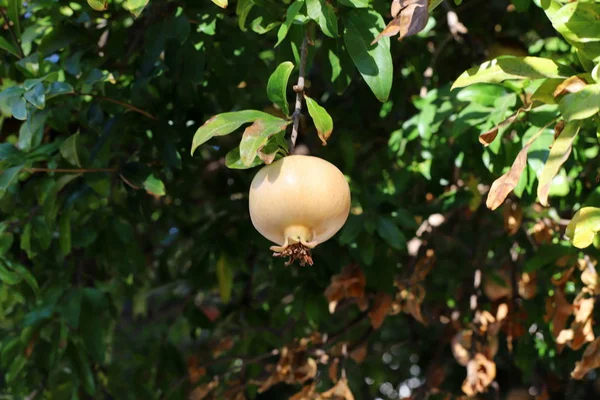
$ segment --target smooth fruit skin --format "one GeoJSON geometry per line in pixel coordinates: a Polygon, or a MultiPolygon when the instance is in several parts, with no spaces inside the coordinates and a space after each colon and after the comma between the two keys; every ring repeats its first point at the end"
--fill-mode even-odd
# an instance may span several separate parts
{"type": "Polygon", "coordinates": [[[249,196],[249,209],[252,222],[256,229],[266,238],[284,248],[288,245],[300,243],[311,249],[329,239],[339,231],[348,218],[351,198],[349,185],[341,171],[331,163],[318,157],[302,155],[294,155],[285,157],[262,168],[252,180],[249,196]]]}

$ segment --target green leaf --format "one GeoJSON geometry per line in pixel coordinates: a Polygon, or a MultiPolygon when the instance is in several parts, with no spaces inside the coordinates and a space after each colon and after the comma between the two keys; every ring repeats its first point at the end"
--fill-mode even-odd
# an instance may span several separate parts
{"type": "Polygon", "coordinates": [[[8,268],[6,261],[0,257],[0,281],[8,285],[14,285],[18,284],[23,280],[22,276],[8,268]]]}
{"type": "Polygon", "coordinates": [[[345,6],[355,8],[367,8],[369,5],[369,0],[338,0],[339,3],[345,6]]]}
{"type": "Polygon", "coordinates": [[[97,11],[102,11],[107,10],[108,6],[108,0],[87,0],[88,5],[92,8],[97,11]]]}
{"type": "Polygon", "coordinates": [[[45,88],[42,83],[38,83],[26,92],[23,96],[26,100],[34,106],[39,109],[45,109],[45,88]]]}
{"type": "Polygon", "coordinates": [[[144,189],[150,194],[158,196],[164,196],[166,193],[164,183],[153,174],[147,176],[143,183],[144,189]]]}
{"type": "Polygon", "coordinates": [[[239,0],[237,4],[236,11],[238,18],[238,23],[239,27],[243,32],[247,31],[245,24],[247,18],[250,11],[254,6],[255,4],[254,0],[239,0]]]}
{"type": "Polygon", "coordinates": [[[278,31],[277,36],[278,40],[274,47],[276,47],[284,40],[287,35],[292,24],[296,16],[304,4],[304,0],[297,0],[289,6],[287,10],[285,20],[280,27],[278,31]]]}
{"type": "Polygon", "coordinates": [[[22,0],[8,0],[7,14],[9,18],[13,23],[13,29],[16,37],[21,38],[20,18],[20,14],[19,10],[22,2],[22,0]]]}
{"type": "Polygon", "coordinates": [[[221,136],[229,134],[245,123],[256,121],[258,119],[262,119],[266,121],[275,120],[280,120],[280,119],[264,112],[253,110],[242,110],[244,111],[231,112],[219,114],[214,116],[208,120],[198,129],[194,135],[191,150],[192,156],[197,147],[216,136],[221,136]]]}
{"type": "Polygon", "coordinates": [[[578,210],[568,225],[565,233],[575,247],[583,249],[592,244],[597,234],[600,230],[600,208],[592,207],[584,207],[578,210]]]}
{"type": "Polygon", "coordinates": [[[125,9],[126,9],[132,13],[136,19],[140,15],[146,6],[148,4],[149,0],[127,0],[124,4],[125,9]]]}
{"type": "Polygon", "coordinates": [[[25,99],[22,97],[21,97],[14,99],[12,102],[11,108],[11,112],[14,118],[21,120],[26,120],[28,115],[26,104],[27,104],[25,99]]]}
{"type": "Polygon", "coordinates": [[[66,295],[61,303],[60,312],[66,323],[70,328],[74,329],[78,329],[79,325],[80,317],[81,313],[82,297],[82,291],[78,288],[72,288],[66,295]]]}
{"type": "Polygon", "coordinates": [[[7,51],[18,57],[20,56],[20,55],[17,49],[14,44],[10,42],[6,39],[4,37],[0,36],[0,49],[6,50],[7,51]]]}
{"type": "Polygon", "coordinates": [[[72,165],[79,167],[82,167],[78,153],[78,149],[77,145],[79,136],[79,132],[70,136],[61,144],[60,148],[60,153],[63,158],[72,165]]]}
{"type": "Polygon", "coordinates": [[[472,102],[487,106],[493,106],[496,100],[506,94],[507,92],[505,88],[499,85],[482,83],[468,86],[459,91],[456,96],[457,99],[464,102],[472,102]]]}
{"type": "Polygon", "coordinates": [[[75,369],[82,383],[84,389],[88,395],[92,396],[96,393],[96,388],[93,373],[90,367],[90,363],[86,352],[84,346],[80,343],[71,342],[69,345],[67,350],[73,363],[74,363],[75,369]]]}
{"type": "Polygon", "coordinates": [[[226,9],[228,5],[228,0],[212,0],[212,2],[221,8],[226,9]]]}
{"type": "Polygon", "coordinates": [[[37,297],[40,293],[39,286],[37,281],[31,272],[24,266],[20,264],[12,263],[12,267],[17,274],[28,284],[37,297]]]}
{"type": "Polygon", "coordinates": [[[379,236],[383,239],[393,248],[397,250],[401,250],[405,247],[406,243],[406,238],[405,236],[391,219],[383,217],[378,217],[377,222],[376,229],[379,236]]]}
{"type": "Polygon", "coordinates": [[[390,49],[390,41],[388,37],[384,37],[375,44],[371,45],[372,41],[385,26],[382,18],[377,12],[370,10],[358,9],[350,11],[345,19],[344,43],[355,65],[378,100],[383,103],[388,99],[392,84],[393,74],[393,67],[390,49]]]}
{"type": "Polygon", "coordinates": [[[71,253],[72,246],[71,243],[71,227],[70,214],[67,210],[61,216],[59,222],[59,240],[60,254],[64,257],[71,253]]]}
{"type": "Polygon", "coordinates": [[[228,168],[233,169],[248,169],[263,164],[262,160],[256,155],[251,165],[247,166],[243,163],[240,157],[240,150],[238,146],[232,150],[228,152],[225,158],[225,164],[228,168]]]}
{"type": "Polygon", "coordinates": [[[267,88],[267,92],[269,100],[280,107],[285,115],[289,115],[289,107],[286,95],[289,78],[294,67],[292,62],[287,61],[281,63],[271,75],[268,81],[267,88]]]}
{"type": "Polygon", "coordinates": [[[592,117],[600,111],[600,84],[591,84],[593,85],[588,85],[578,92],[567,94],[559,101],[559,109],[565,119],[569,121],[572,120],[580,120],[592,117]]]}
{"type": "Polygon", "coordinates": [[[67,94],[74,93],[74,89],[69,83],[56,81],[49,84],[46,90],[46,100],[50,99],[57,96],[67,94]]]}
{"type": "Polygon", "coordinates": [[[16,358],[13,359],[8,369],[5,374],[5,378],[8,383],[12,382],[16,379],[27,364],[27,358],[23,354],[19,354],[16,358]]]}
{"type": "Polygon", "coordinates": [[[571,153],[573,142],[577,135],[581,127],[581,121],[571,121],[566,124],[564,128],[551,147],[550,152],[539,179],[537,194],[541,204],[548,207],[548,196],[550,189],[553,180],[560,170],[560,169],[571,153]]]}
{"type": "Polygon", "coordinates": [[[43,112],[33,109],[28,114],[26,122],[22,124],[19,130],[19,139],[18,143],[19,147],[25,151],[29,151],[36,148],[41,144],[46,120],[48,116],[48,112],[43,112]]]}
{"type": "Polygon", "coordinates": [[[327,141],[331,134],[333,130],[333,121],[331,117],[326,110],[326,109],[319,105],[316,101],[305,95],[306,102],[309,113],[313,120],[319,137],[324,145],[326,145],[327,141]]]}
{"type": "Polygon", "coordinates": [[[600,42],[598,39],[600,36],[600,4],[583,1],[579,1],[566,4],[556,11],[552,13],[547,13],[555,29],[572,45],[577,49],[578,56],[583,60],[588,60],[589,64],[589,70],[593,68],[594,64],[600,62],[600,42]]]}
{"type": "Polygon", "coordinates": [[[0,233],[0,257],[4,256],[12,246],[14,239],[14,237],[12,233],[8,232],[2,232],[4,233],[0,233]]]}
{"type": "Polygon", "coordinates": [[[240,156],[243,164],[248,167],[252,164],[259,151],[267,142],[269,138],[285,129],[290,122],[282,119],[277,118],[268,120],[258,119],[244,131],[239,147],[240,156]]]}
{"type": "Polygon", "coordinates": [[[355,241],[359,234],[363,231],[364,227],[364,221],[362,217],[354,215],[350,215],[343,228],[341,231],[339,238],[340,245],[346,245],[350,244],[355,241]]]}
{"type": "Polygon", "coordinates": [[[325,35],[333,38],[339,36],[337,17],[333,9],[333,6],[323,0],[306,0],[307,10],[308,16],[318,24],[325,35]]]}
{"type": "Polygon", "coordinates": [[[530,79],[553,78],[566,78],[574,74],[573,70],[550,59],[535,57],[522,57],[504,56],[504,57],[485,62],[478,67],[473,68],[466,71],[454,82],[451,89],[463,87],[477,83],[500,83],[506,80],[513,79],[530,79]]]}
{"type": "Polygon", "coordinates": [[[219,291],[221,299],[224,303],[228,303],[230,299],[232,291],[233,283],[233,275],[231,259],[223,254],[218,260],[216,265],[216,269],[219,291]]]}
{"type": "Polygon", "coordinates": [[[18,176],[20,171],[22,170],[23,166],[16,166],[4,170],[0,172],[0,198],[2,198],[8,189],[11,184],[15,182],[18,176]]]}

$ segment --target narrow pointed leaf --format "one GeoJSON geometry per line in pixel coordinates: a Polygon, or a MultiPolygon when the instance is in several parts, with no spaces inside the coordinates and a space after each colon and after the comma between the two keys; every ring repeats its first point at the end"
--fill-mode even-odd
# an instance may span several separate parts
{"type": "Polygon", "coordinates": [[[386,102],[391,90],[393,75],[393,68],[389,38],[383,38],[375,44],[370,44],[380,31],[384,29],[385,25],[380,15],[373,10],[357,9],[349,12],[345,20],[344,42],[352,60],[367,84],[380,102],[386,102]]]}
{"type": "Polygon", "coordinates": [[[324,0],[306,0],[308,16],[317,23],[325,35],[333,38],[339,36],[337,17],[333,10],[333,6],[324,0]]]}
{"type": "Polygon", "coordinates": [[[292,24],[296,16],[304,4],[304,0],[297,0],[289,6],[287,10],[285,20],[280,27],[277,34],[277,38],[278,40],[274,47],[276,47],[284,40],[287,35],[292,24]]]}
{"type": "Polygon", "coordinates": [[[285,115],[289,115],[289,107],[286,94],[289,78],[294,67],[292,62],[287,61],[280,64],[269,78],[267,86],[267,92],[269,100],[280,107],[285,115]]]}
{"type": "Polygon", "coordinates": [[[566,78],[571,76],[575,73],[569,67],[559,64],[552,60],[544,58],[534,57],[520,57],[507,56],[484,62],[480,66],[468,70],[458,77],[452,86],[452,89],[463,87],[476,83],[499,83],[511,79],[531,79],[554,78],[566,78]]]}
{"type": "Polygon", "coordinates": [[[78,146],[79,133],[75,133],[77,134],[72,135],[63,142],[60,147],[60,153],[63,158],[72,165],[79,167],[82,166],[80,161],[77,144],[78,146]]]}
{"type": "Polygon", "coordinates": [[[333,128],[333,121],[331,117],[324,107],[320,106],[316,101],[309,97],[304,95],[309,113],[313,120],[319,137],[324,145],[327,145],[327,140],[330,136],[332,132],[333,128]]]}
{"type": "Polygon", "coordinates": [[[39,109],[45,109],[45,88],[42,83],[38,83],[26,92],[23,96],[26,100],[34,106],[39,109]]]}
{"type": "Polygon", "coordinates": [[[212,2],[221,8],[226,9],[228,5],[228,0],[212,0],[212,2]]]}
{"type": "Polygon", "coordinates": [[[20,18],[20,7],[23,0],[8,0],[8,6],[7,13],[9,18],[13,23],[14,32],[16,37],[19,38],[21,37],[20,18]]]}
{"type": "Polygon", "coordinates": [[[559,103],[559,108],[564,118],[568,121],[585,119],[593,116],[600,111],[600,84],[592,84],[594,85],[589,85],[576,92],[565,95],[559,103]]]}
{"type": "Polygon", "coordinates": [[[10,42],[6,39],[4,37],[0,36],[0,49],[3,49],[19,57],[20,56],[16,46],[11,42],[10,42]]]}
{"type": "Polygon", "coordinates": [[[565,125],[563,130],[553,143],[552,147],[539,179],[538,189],[537,193],[540,203],[546,207],[548,204],[548,195],[552,181],[557,174],[564,163],[568,158],[571,152],[573,142],[579,132],[581,125],[581,121],[571,121],[565,125]]]}
{"type": "Polygon", "coordinates": [[[231,262],[227,256],[222,255],[217,262],[216,268],[219,291],[221,299],[224,303],[228,303],[231,297],[233,282],[233,274],[231,262]]]}
{"type": "Polygon", "coordinates": [[[93,9],[97,11],[103,11],[107,9],[108,7],[108,0],[87,0],[88,5],[93,9]]]}

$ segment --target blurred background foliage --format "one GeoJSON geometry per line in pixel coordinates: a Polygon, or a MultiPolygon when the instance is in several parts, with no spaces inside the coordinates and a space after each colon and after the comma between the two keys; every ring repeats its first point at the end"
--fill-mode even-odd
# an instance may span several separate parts
{"type": "MultiPolygon", "coordinates": [[[[571,323],[582,287],[592,290],[592,312],[580,325],[593,321],[596,246],[577,250],[563,236],[568,223],[580,206],[598,204],[598,140],[594,123],[586,119],[572,151],[550,188],[550,207],[541,207],[536,198],[537,178],[556,134],[550,125],[533,145],[519,183],[502,208],[491,212],[484,204],[491,183],[507,171],[528,139],[558,116],[557,105],[542,105],[500,130],[499,138],[484,148],[476,138],[509,117],[541,84],[535,80],[473,85],[450,91],[452,83],[467,69],[502,55],[547,57],[584,72],[573,46],[556,32],[540,4],[530,0],[469,0],[443,3],[432,12],[423,31],[400,41],[389,39],[394,78],[387,100],[379,102],[353,63],[341,35],[331,38],[306,19],[304,7],[277,48],[278,34],[290,2],[275,0],[240,0],[221,9],[222,1],[145,0],[1,0],[0,80],[0,397],[8,399],[248,399],[318,398],[351,398],[347,392],[326,392],[337,382],[347,382],[355,399],[446,399],[463,397],[467,370],[457,354],[456,333],[467,332],[473,343],[462,343],[470,361],[477,352],[493,360],[495,374],[484,371],[478,399],[586,399],[600,396],[600,383],[593,371],[576,381],[570,375],[585,348],[557,342],[557,328],[571,323]],[[313,29],[308,59],[306,93],[326,108],[335,125],[327,146],[322,146],[308,115],[304,112],[296,152],[319,156],[337,165],[350,180],[353,200],[351,216],[339,234],[313,251],[314,267],[287,266],[270,256],[269,243],[252,228],[247,209],[247,193],[256,169],[236,170],[225,167],[225,155],[239,144],[239,133],[216,138],[189,155],[194,131],[214,114],[252,108],[279,115],[265,92],[268,77],[282,61],[297,63],[305,29],[313,29]],[[525,389],[531,397],[506,397],[513,389],[525,389]]],[[[382,17],[372,24],[379,32],[391,18],[388,0],[340,0],[329,3],[343,33],[346,16],[367,6],[382,17]]],[[[593,340],[594,332],[585,327],[585,343],[593,340]]]]}

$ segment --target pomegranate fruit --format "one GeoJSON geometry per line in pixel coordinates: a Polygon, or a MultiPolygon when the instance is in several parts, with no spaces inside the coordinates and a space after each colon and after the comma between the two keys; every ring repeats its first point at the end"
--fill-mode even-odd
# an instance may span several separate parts
{"type": "Polygon", "coordinates": [[[253,179],[249,194],[249,209],[252,222],[257,231],[266,238],[277,245],[271,247],[275,256],[289,257],[286,266],[297,259],[301,265],[313,264],[310,250],[329,239],[340,230],[348,218],[351,198],[349,185],[341,171],[331,163],[318,157],[302,155],[290,155],[262,168],[253,179]]]}

